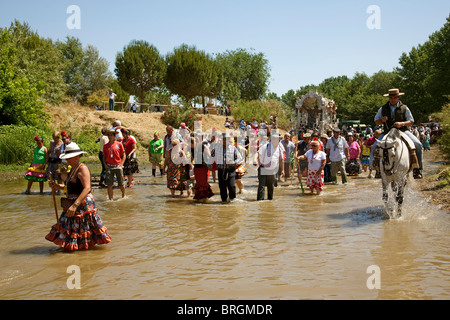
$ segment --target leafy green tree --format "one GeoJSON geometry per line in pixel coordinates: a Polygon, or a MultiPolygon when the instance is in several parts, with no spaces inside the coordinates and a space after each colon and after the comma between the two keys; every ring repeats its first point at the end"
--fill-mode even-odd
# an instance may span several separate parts
{"type": "Polygon", "coordinates": [[[241,99],[241,92],[237,85],[234,83],[230,81],[229,81],[224,84],[224,88],[221,95],[220,94],[220,99],[223,103],[227,103],[231,101],[236,102],[241,99]]]}
{"type": "Polygon", "coordinates": [[[281,96],[281,100],[287,107],[293,111],[297,110],[296,109],[296,103],[298,98],[296,93],[295,91],[291,89],[286,93],[281,96]]]}
{"type": "Polygon", "coordinates": [[[59,103],[65,99],[65,93],[66,89],[62,73],[64,64],[62,56],[51,39],[46,39],[40,36],[26,23],[21,23],[15,20],[8,29],[0,29],[10,34],[9,42],[21,52],[14,60],[18,72],[24,75],[31,86],[43,91],[41,98],[50,103],[55,104],[59,103]]]}
{"type": "Polygon", "coordinates": [[[389,72],[381,70],[371,76],[367,85],[367,92],[371,94],[375,94],[382,95],[388,92],[389,89],[398,87],[399,77],[396,71],[389,72]]]}
{"type": "Polygon", "coordinates": [[[171,99],[172,101],[172,94],[167,88],[163,87],[161,88],[156,88],[151,90],[146,94],[144,102],[150,104],[148,105],[155,104],[157,101],[159,104],[166,105],[170,105],[172,104],[171,99]]]}
{"type": "Polygon", "coordinates": [[[94,46],[89,45],[84,49],[79,39],[74,37],[67,37],[65,42],[58,42],[57,46],[63,56],[65,64],[64,71],[64,80],[67,85],[67,95],[76,98],[82,104],[87,103],[87,99],[90,95],[99,90],[107,90],[108,83],[112,81],[112,75],[108,69],[110,64],[104,58],[100,57],[98,50],[94,46]]]}
{"type": "Polygon", "coordinates": [[[210,60],[206,62],[206,79],[207,85],[201,93],[203,105],[204,107],[204,97],[215,98],[219,97],[222,92],[224,88],[225,81],[225,77],[223,67],[215,60],[208,55],[208,60],[210,60]]]}
{"type": "Polygon", "coordinates": [[[23,53],[19,49],[13,35],[6,30],[0,30],[0,121],[0,125],[7,125],[11,124],[18,125],[28,125],[37,126],[46,124],[47,116],[43,110],[45,103],[41,98],[45,93],[44,89],[37,83],[30,83],[30,82],[20,67],[20,57],[23,53]]]}
{"type": "Polygon", "coordinates": [[[65,42],[58,41],[56,45],[58,49],[61,53],[65,62],[64,64],[63,77],[64,81],[67,86],[67,95],[71,97],[77,97],[82,89],[81,83],[83,82],[83,76],[81,71],[81,67],[83,59],[83,50],[81,41],[77,38],[73,37],[67,37],[65,42]]]}
{"type": "MultiPolygon", "coordinates": [[[[108,86],[108,88],[113,89],[113,92],[117,95],[117,99],[116,101],[124,102],[127,103],[130,99],[130,94],[123,89],[118,82],[118,80],[117,79],[113,79],[108,86]]],[[[104,100],[106,96],[106,92],[104,92],[103,94],[103,98],[104,100]]]]}
{"type": "Polygon", "coordinates": [[[168,89],[174,94],[184,97],[187,104],[190,105],[195,96],[206,97],[213,97],[219,95],[223,88],[223,68],[213,60],[212,57],[203,51],[198,50],[195,46],[190,46],[183,44],[173,50],[174,52],[168,54],[166,59],[167,63],[167,72],[165,82],[168,89]]]}
{"type": "Polygon", "coordinates": [[[248,100],[254,100],[263,99],[268,88],[270,76],[270,69],[269,64],[263,53],[254,53],[241,48],[234,51],[228,51],[217,55],[216,59],[223,67],[225,79],[225,89],[221,99],[223,103],[229,100],[238,101],[233,99],[233,97],[225,95],[230,91],[234,96],[237,92],[241,93],[239,99],[248,100]],[[238,90],[234,90],[233,86],[234,85],[238,90]],[[234,84],[232,85],[227,85],[230,83],[234,84]]]}
{"type": "Polygon", "coordinates": [[[144,101],[146,93],[150,91],[151,89],[162,86],[166,72],[166,65],[164,60],[160,55],[155,46],[149,44],[148,42],[140,40],[133,40],[124,48],[122,52],[118,53],[116,57],[116,65],[115,72],[118,82],[123,89],[129,93],[138,97],[140,101],[144,101]]]}
{"type": "Polygon", "coordinates": [[[427,117],[432,113],[441,111],[443,105],[449,101],[448,97],[450,93],[450,78],[448,72],[450,68],[450,16],[444,26],[438,31],[432,34],[425,43],[412,48],[408,54],[403,53],[399,61],[401,66],[398,70],[400,81],[399,87],[406,94],[401,100],[411,107],[416,121],[427,121],[427,117]]]}

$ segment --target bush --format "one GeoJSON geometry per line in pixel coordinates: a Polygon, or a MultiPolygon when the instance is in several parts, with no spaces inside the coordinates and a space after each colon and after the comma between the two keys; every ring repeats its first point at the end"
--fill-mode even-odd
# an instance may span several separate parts
{"type": "Polygon", "coordinates": [[[44,146],[49,147],[52,134],[51,129],[42,129],[29,126],[13,125],[7,125],[3,126],[0,126],[0,164],[10,165],[11,164],[21,165],[26,164],[30,164],[33,158],[33,152],[36,145],[34,138],[36,136],[42,137],[44,140],[44,146]]]}
{"type": "Polygon", "coordinates": [[[236,103],[231,103],[232,114],[235,120],[240,121],[238,120],[243,119],[248,122],[255,118],[258,122],[262,120],[269,122],[270,120],[270,116],[276,116],[278,121],[278,129],[290,130],[290,121],[289,116],[283,108],[281,103],[277,101],[273,100],[265,101],[254,100],[252,101],[240,101],[236,103]]]}
{"type": "Polygon", "coordinates": [[[440,123],[441,128],[443,131],[443,133],[441,137],[438,141],[440,145],[442,150],[449,159],[450,157],[450,104],[448,104],[443,107],[442,113],[440,113],[440,118],[441,116],[440,123]]]}
{"type": "Polygon", "coordinates": [[[99,143],[96,142],[99,137],[100,137],[101,129],[96,126],[84,125],[81,129],[74,132],[72,132],[72,138],[73,142],[77,143],[81,150],[87,152],[87,155],[97,154],[99,150],[99,143]]]}
{"type": "Polygon", "coordinates": [[[202,119],[200,115],[198,115],[196,109],[192,107],[170,106],[164,113],[161,118],[162,122],[166,125],[170,125],[176,129],[180,126],[180,123],[184,122],[188,127],[192,129],[194,125],[194,121],[197,121],[202,119]]]}

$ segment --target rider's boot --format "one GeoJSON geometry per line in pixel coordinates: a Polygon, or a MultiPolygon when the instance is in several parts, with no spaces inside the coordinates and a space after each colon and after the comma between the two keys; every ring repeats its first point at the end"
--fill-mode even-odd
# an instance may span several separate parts
{"type": "Polygon", "coordinates": [[[418,158],[415,150],[410,150],[410,154],[409,152],[410,158],[410,170],[413,169],[418,169],[420,168],[418,158]]]}
{"type": "Polygon", "coordinates": [[[423,177],[423,176],[420,169],[416,168],[414,169],[413,170],[413,175],[414,179],[422,179],[423,177]]]}

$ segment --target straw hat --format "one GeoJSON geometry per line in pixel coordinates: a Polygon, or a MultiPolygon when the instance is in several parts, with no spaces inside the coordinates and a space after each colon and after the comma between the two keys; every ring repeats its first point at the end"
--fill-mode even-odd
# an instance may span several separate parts
{"type": "Polygon", "coordinates": [[[389,89],[387,94],[382,95],[385,97],[395,96],[393,97],[400,96],[401,96],[405,94],[406,93],[402,93],[398,90],[400,89],[394,88],[396,89],[389,89]]]}
{"type": "Polygon", "coordinates": [[[82,151],[76,143],[72,142],[68,144],[65,149],[65,152],[60,155],[60,159],[68,159],[82,154],[87,152],[82,151]]]}

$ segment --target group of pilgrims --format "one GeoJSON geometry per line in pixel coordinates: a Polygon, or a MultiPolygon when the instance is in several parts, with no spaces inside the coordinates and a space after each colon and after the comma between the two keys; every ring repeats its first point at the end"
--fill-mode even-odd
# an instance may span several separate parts
{"type": "MultiPolygon", "coordinates": [[[[238,193],[244,192],[243,177],[247,174],[249,165],[257,168],[257,201],[266,199],[273,200],[274,190],[282,180],[293,179],[296,171],[299,185],[304,194],[302,179],[306,176],[306,185],[312,194],[320,195],[326,182],[336,183],[339,170],[343,184],[347,183],[347,175],[358,175],[369,170],[368,178],[372,178],[372,170],[376,171],[375,178],[379,177],[379,161],[376,150],[377,142],[382,139],[383,135],[395,126],[411,139],[411,158],[414,165],[414,178],[421,178],[423,145],[409,130],[414,121],[408,108],[399,102],[399,89],[391,89],[387,95],[390,101],[375,115],[376,130],[359,131],[352,128],[343,132],[337,127],[329,127],[326,133],[311,131],[299,133],[296,138],[293,131],[280,135],[278,128],[254,123],[246,128],[241,121],[239,129],[231,130],[225,121],[225,134],[215,129],[202,132],[201,121],[195,122],[193,131],[182,122],[177,130],[169,125],[163,138],[156,130],[148,148],[148,159],[152,166],[152,176],[156,176],[157,167],[161,176],[166,176],[167,186],[172,196],[191,197],[196,201],[204,202],[215,195],[208,180],[211,174],[214,183],[218,182],[222,204],[232,202],[238,193]]],[[[55,205],[57,222],[45,238],[68,251],[87,249],[97,244],[109,243],[111,238],[101,220],[92,194],[90,170],[80,160],[84,152],[72,139],[71,135],[63,131],[54,133],[48,150],[44,145],[43,137],[35,136],[36,145],[32,162],[25,175],[29,185],[24,194],[29,194],[33,182],[39,182],[41,195],[47,178],[54,195],[63,193],[61,200],[62,213],[59,218],[55,205]]],[[[99,186],[107,188],[109,200],[114,200],[113,187],[116,181],[124,199],[127,188],[131,189],[134,183],[134,174],[140,173],[137,154],[137,139],[117,119],[110,127],[103,127],[101,138],[96,141],[100,143],[99,156],[102,167],[99,186]]]]}

